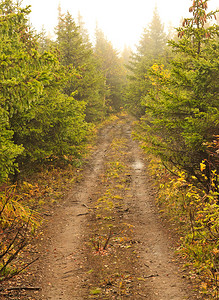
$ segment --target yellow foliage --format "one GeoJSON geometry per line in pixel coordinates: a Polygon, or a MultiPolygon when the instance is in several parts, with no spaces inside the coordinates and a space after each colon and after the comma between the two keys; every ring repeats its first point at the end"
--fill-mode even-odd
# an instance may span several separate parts
{"type": "MultiPolygon", "coordinates": [[[[11,187],[3,193],[0,194],[0,202],[1,222],[2,226],[6,226],[10,225],[11,222],[15,220],[19,223],[20,222],[24,222],[28,223],[34,227],[39,225],[39,215],[35,212],[32,211],[32,210],[22,203],[22,197],[17,194],[16,193],[16,187],[11,187]]],[[[28,188],[30,187],[29,185],[28,188]]]]}
{"type": "Polygon", "coordinates": [[[204,159],[200,164],[200,169],[202,173],[206,168],[206,165],[204,159]]]}

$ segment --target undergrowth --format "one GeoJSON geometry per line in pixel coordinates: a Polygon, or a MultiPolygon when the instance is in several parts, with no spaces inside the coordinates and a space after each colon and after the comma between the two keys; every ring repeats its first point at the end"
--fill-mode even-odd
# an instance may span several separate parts
{"type": "MultiPolygon", "coordinates": [[[[218,177],[214,168],[207,170],[210,175],[210,187],[209,192],[194,184],[195,177],[192,178],[193,182],[189,181],[187,175],[184,171],[169,170],[164,166],[159,158],[149,154],[149,169],[157,187],[158,191],[156,200],[161,212],[167,216],[181,236],[180,245],[177,251],[184,260],[186,269],[188,267],[190,278],[194,280],[197,284],[200,294],[209,299],[219,299],[219,222],[218,177]]],[[[209,164],[203,160],[200,164],[200,169],[204,178],[208,179],[205,174],[209,164]]],[[[142,147],[147,153],[148,147],[142,143],[142,147]]]]}
{"type": "Polygon", "coordinates": [[[75,158],[64,156],[62,161],[52,158],[42,164],[29,166],[29,169],[23,170],[20,174],[19,179],[16,186],[9,182],[0,185],[0,282],[6,281],[19,274],[39,258],[26,255],[26,249],[31,248],[35,238],[40,230],[40,226],[46,216],[51,214],[50,210],[53,205],[61,202],[64,196],[72,186],[73,183],[81,180],[81,173],[84,161],[88,158],[94,147],[98,130],[105,126],[119,119],[117,116],[111,116],[100,124],[93,126],[89,133],[86,146],[81,154],[81,158],[75,158]]]}
{"type": "Polygon", "coordinates": [[[33,261],[26,261],[25,263],[20,260],[20,257],[24,249],[30,242],[33,236],[36,229],[40,223],[40,217],[35,211],[31,210],[28,206],[24,204],[22,197],[18,194],[15,186],[11,186],[6,188],[0,192],[0,282],[11,279],[13,276],[17,275],[29,266],[33,261]]]}
{"type": "Polygon", "coordinates": [[[51,159],[35,169],[34,166],[27,172],[22,172],[16,185],[9,182],[0,185],[0,283],[9,280],[20,273],[25,270],[34,262],[39,258],[34,255],[27,254],[33,245],[40,230],[40,226],[47,215],[51,215],[50,210],[53,204],[60,202],[67,191],[71,188],[73,183],[80,180],[81,176],[81,168],[83,161],[89,153],[93,146],[93,139],[95,135],[95,130],[93,130],[93,135],[89,140],[86,149],[83,153],[81,160],[77,159],[73,163],[66,156],[62,162],[51,159]]]}

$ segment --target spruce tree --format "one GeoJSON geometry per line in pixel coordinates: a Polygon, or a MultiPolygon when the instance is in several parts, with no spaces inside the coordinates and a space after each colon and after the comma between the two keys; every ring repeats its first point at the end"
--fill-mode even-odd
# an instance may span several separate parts
{"type": "Polygon", "coordinates": [[[99,65],[99,67],[102,73],[102,77],[104,80],[102,88],[103,104],[104,109],[108,112],[118,111],[123,105],[122,91],[125,80],[125,72],[124,67],[117,51],[113,47],[111,43],[106,39],[102,30],[101,31],[97,26],[96,30],[96,34],[95,55],[99,65]]]}
{"type": "Polygon", "coordinates": [[[151,149],[162,158],[164,165],[168,163],[176,168],[185,170],[191,179],[196,177],[196,183],[202,183],[207,190],[211,188],[210,179],[210,172],[205,173],[208,178],[207,185],[200,171],[200,163],[204,160],[210,164],[214,164],[209,157],[209,152],[206,145],[214,140],[214,135],[217,135],[219,131],[218,122],[219,113],[218,90],[218,62],[219,46],[217,38],[218,30],[217,26],[205,27],[207,20],[215,16],[214,12],[207,13],[207,5],[208,1],[193,1],[190,11],[194,17],[183,20],[183,26],[178,29],[179,40],[169,42],[176,54],[168,71],[163,65],[155,64],[152,67],[150,73],[151,82],[153,88],[149,95],[145,97],[144,103],[147,108],[142,124],[146,131],[148,131],[147,139],[151,144],[151,149]]]}
{"type": "Polygon", "coordinates": [[[158,14],[157,7],[155,7],[153,17],[151,23],[144,30],[136,52],[132,54],[128,68],[131,73],[128,76],[129,80],[129,84],[126,93],[126,105],[129,107],[130,111],[138,117],[140,117],[144,114],[145,110],[145,106],[142,102],[143,97],[147,94],[151,86],[150,82],[146,80],[149,68],[153,65],[154,62],[162,59],[163,61],[164,57],[163,57],[166,41],[166,36],[164,32],[164,27],[158,14]]]}
{"type": "Polygon", "coordinates": [[[90,43],[89,38],[88,30],[86,29],[85,24],[83,20],[83,18],[81,14],[79,13],[81,12],[78,12],[78,16],[77,20],[79,32],[82,38],[84,43],[87,44],[89,44],[90,43]]]}
{"type": "Polygon", "coordinates": [[[60,52],[61,62],[73,75],[65,86],[63,91],[68,95],[74,94],[74,98],[80,101],[84,101],[86,104],[86,117],[88,121],[94,121],[102,118],[102,111],[100,89],[102,82],[101,76],[96,64],[95,58],[94,58],[92,46],[88,39],[80,33],[81,28],[77,25],[69,12],[63,15],[60,11],[59,15],[58,26],[56,27],[57,41],[57,45],[60,52]]]}
{"type": "Polygon", "coordinates": [[[149,43],[151,48],[152,56],[156,59],[162,55],[164,51],[167,40],[166,34],[165,34],[164,30],[164,26],[162,22],[161,21],[158,11],[157,6],[156,6],[153,13],[153,17],[151,22],[149,25],[149,36],[150,40],[149,43]]]}
{"type": "Polygon", "coordinates": [[[63,94],[61,92],[62,87],[68,79],[69,75],[65,68],[60,63],[55,53],[44,51],[41,54],[38,50],[38,38],[33,31],[28,25],[28,16],[31,7],[21,8],[18,3],[14,4],[12,0],[6,0],[1,2],[0,7],[1,16],[0,17],[0,51],[1,49],[0,62],[1,66],[0,73],[1,84],[0,95],[0,110],[1,118],[0,127],[1,131],[0,136],[0,171],[1,169],[0,181],[6,180],[17,168],[19,163],[19,168],[23,168],[27,163],[35,161],[44,161],[49,157],[63,158],[66,155],[72,156],[72,161],[75,157],[80,155],[86,138],[88,128],[87,124],[84,120],[84,114],[85,104],[63,94]]]}

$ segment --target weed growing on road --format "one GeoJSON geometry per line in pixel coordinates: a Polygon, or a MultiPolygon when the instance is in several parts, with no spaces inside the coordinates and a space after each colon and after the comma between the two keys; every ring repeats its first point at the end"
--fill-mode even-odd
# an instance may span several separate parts
{"type": "Polygon", "coordinates": [[[100,177],[101,187],[99,196],[94,203],[93,212],[90,222],[90,239],[88,243],[93,252],[89,251],[91,264],[88,268],[94,270],[91,277],[96,279],[92,284],[89,290],[89,298],[102,299],[112,299],[115,297],[119,299],[125,296],[130,296],[134,279],[132,275],[128,273],[128,265],[133,266],[136,259],[134,235],[134,226],[124,221],[124,213],[128,213],[128,209],[124,207],[124,198],[128,197],[129,187],[129,181],[127,181],[127,175],[130,171],[127,166],[126,158],[127,142],[124,138],[114,138],[107,153],[105,168],[105,172],[100,177]]]}

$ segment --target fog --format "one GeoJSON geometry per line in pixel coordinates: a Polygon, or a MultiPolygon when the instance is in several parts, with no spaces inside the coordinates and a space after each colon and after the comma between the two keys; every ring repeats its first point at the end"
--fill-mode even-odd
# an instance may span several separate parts
{"type": "MultiPolygon", "coordinates": [[[[75,0],[71,1],[67,0],[24,0],[23,5],[32,5],[32,12],[30,16],[30,22],[39,32],[43,25],[46,31],[53,35],[54,33],[54,28],[57,24],[58,10],[58,6],[60,3],[63,14],[68,10],[75,19],[76,21],[79,10],[86,27],[90,35],[91,41],[93,40],[96,23],[104,32],[106,36],[113,44],[115,48],[122,49],[125,45],[133,47],[138,42],[144,27],[151,21],[155,5],[157,5],[160,16],[166,28],[168,28],[170,21],[173,27],[178,27],[182,18],[190,16],[188,10],[192,3],[192,0],[159,0],[155,1],[145,0],[137,0],[133,1],[129,0],[112,0],[108,1],[104,0],[75,0]]],[[[215,10],[218,6],[217,0],[211,0],[209,3],[209,10],[215,10]]]]}

